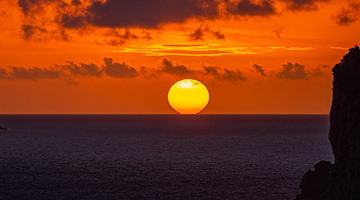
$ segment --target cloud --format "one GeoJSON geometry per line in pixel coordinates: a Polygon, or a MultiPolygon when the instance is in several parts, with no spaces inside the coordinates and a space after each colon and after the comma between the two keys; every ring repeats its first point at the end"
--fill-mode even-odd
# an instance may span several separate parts
{"type": "Polygon", "coordinates": [[[47,33],[46,29],[40,27],[28,25],[24,25],[21,27],[24,38],[26,40],[32,39],[34,35],[43,34],[47,33]]]}
{"type": "Polygon", "coordinates": [[[238,81],[245,81],[246,79],[243,74],[240,70],[235,70],[235,71],[224,68],[224,75],[223,73],[220,77],[216,77],[220,80],[226,80],[235,82],[238,81]]]}
{"type": "Polygon", "coordinates": [[[225,39],[225,34],[219,31],[212,31],[212,35],[216,38],[220,40],[225,39]]]}
{"type": "Polygon", "coordinates": [[[311,71],[309,71],[305,70],[305,66],[297,63],[293,63],[289,62],[286,64],[282,65],[281,71],[275,72],[276,78],[280,79],[299,80],[303,80],[308,79],[311,77],[316,77],[323,76],[324,74],[321,69],[321,66],[320,68],[316,68],[311,71]]]}
{"type": "Polygon", "coordinates": [[[164,59],[161,64],[161,68],[156,72],[159,73],[164,73],[173,75],[178,76],[195,76],[208,75],[214,77],[215,79],[228,81],[233,82],[242,81],[246,80],[246,79],[241,71],[237,70],[230,70],[230,69],[211,66],[203,66],[203,70],[192,70],[188,67],[184,65],[175,64],[172,62],[166,59],[164,59]]]}
{"type": "Polygon", "coordinates": [[[87,64],[81,63],[78,65],[73,62],[69,62],[65,65],[58,66],[66,73],[67,71],[69,75],[77,77],[77,76],[86,77],[101,77],[102,75],[102,69],[96,65],[91,63],[92,64],[87,64]]]}
{"type": "Polygon", "coordinates": [[[4,79],[7,75],[7,73],[6,69],[5,69],[1,67],[0,68],[0,79],[4,79]]]}
{"type": "Polygon", "coordinates": [[[230,0],[227,4],[227,9],[229,13],[233,15],[248,16],[267,16],[276,14],[276,12],[273,1],[271,0],[263,0],[256,3],[250,0],[244,0],[236,2],[230,0]]]}
{"type": "Polygon", "coordinates": [[[10,67],[11,71],[10,70],[11,77],[10,75],[9,79],[24,80],[30,80],[49,79],[56,79],[61,77],[62,76],[62,72],[60,69],[56,68],[53,67],[44,69],[37,67],[28,68],[10,67]]]}
{"type": "Polygon", "coordinates": [[[241,71],[237,70],[231,70],[224,68],[222,69],[218,67],[210,66],[204,66],[204,74],[206,75],[210,75],[214,77],[219,80],[225,80],[233,82],[241,81],[245,81],[246,79],[241,71]]]}
{"type": "Polygon", "coordinates": [[[141,76],[143,78],[153,78],[163,74],[167,74],[175,76],[188,77],[209,76],[222,81],[238,82],[246,80],[246,79],[242,72],[237,69],[235,70],[225,68],[209,66],[203,66],[202,70],[195,70],[185,65],[177,64],[166,59],[163,59],[159,68],[155,70],[142,66],[135,68],[130,66],[124,62],[120,63],[116,62],[111,58],[103,58],[104,63],[103,65],[79,63],[79,64],[69,61],[64,64],[50,66],[45,68],[35,67],[8,67],[6,68],[0,67],[0,79],[12,81],[19,80],[26,80],[37,81],[46,79],[51,80],[63,80],[70,84],[75,85],[79,84],[80,78],[96,78],[109,77],[122,79],[127,78],[129,79],[141,76]]]}
{"type": "Polygon", "coordinates": [[[22,12],[23,14],[22,34],[24,39],[27,40],[43,41],[46,40],[62,40],[67,41],[71,39],[67,32],[67,29],[72,28],[79,28],[84,26],[86,21],[80,25],[80,20],[85,14],[83,10],[83,7],[79,7],[79,1],[74,0],[70,2],[63,0],[18,0],[17,4],[22,12]]]}
{"type": "Polygon", "coordinates": [[[104,73],[109,76],[111,77],[120,78],[133,78],[138,76],[139,74],[135,68],[131,67],[128,66],[125,62],[121,63],[114,63],[112,58],[104,58],[105,65],[103,68],[104,73]]]}
{"type": "Polygon", "coordinates": [[[272,31],[276,36],[277,38],[281,38],[281,36],[283,32],[283,27],[277,27],[272,31]]]}
{"type": "Polygon", "coordinates": [[[117,78],[134,78],[138,76],[139,72],[134,68],[129,66],[125,63],[120,63],[114,62],[112,58],[104,58],[104,65],[100,66],[92,63],[88,64],[83,63],[77,64],[73,62],[68,62],[63,65],[56,65],[49,67],[45,68],[35,67],[28,68],[22,67],[16,67],[0,68],[0,79],[13,80],[33,80],[33,81],[45,79],[62,79],[73,82],[75,82],[71,80],[81,77],[95,77],[97,78],[106,76],[117,78]]]}
{"type": "Polygon", "coordinates": [[[313,69],[310,73],[309,71],[309,74],[315,77],[319,77],[324,75],[323,70],[322,72],[321,68],[317,68],[313,69]]]}
{"type": "MultiPolygon", "coordinates": [[[[70,61],[63,64],[42,68],[38,67],[15,67],[11,66],[6,68],[0,66],[0,79],[5,80],[30,80],[34,81],[48,79],[55,79],[64,80],[71,84],[78,83],[81,78],[96,78],[109,77],[121,79],[127,78],[130,79],[138,77],[147,78],[152,78],[164,74],[183,77],[195,77],[207,76],[222,81],[239,82],[247,80],[245,76],[239,69],[230,69],[225,67],[209,66],[204,66],[200,69],[193,69],[187,65],[178,64],[164,58],[157,70],[142,66],[136,68],[130,66],[124,62],[116,62],[111,58],[104,58],[103,60],[104,64],[100,65],[92,63],[81,63],[77,64],[70,61]]],[[[283,65],[279,71],[272,71],[268,73],[270,78],[294,80],[301,80],[319,77],[324,75],[324,70],[328,70],[330,67],[320,65],[319,67],[311,70],[306,70],[306,67],[300,64],[288,62],[289,63],[283,65]]],[[[262,66],[255,64],[253,66],[254,72],[259,73],[263,76],[267,76],[267,74],[262,66]]]]}
{"type": "Polygon", "coordinates": [[[161,64],[161,69],[159,71],[160,73],[164,73],[181,76],[191,75],[195,73],[194,72],[190,70],[185,66],[183,65],[179,65],[177,64],[175,65],[170,61],[164,58],[161,64]]]}
{"type": "Polygon", "coordinates": [[[153,70],[143,66],[136,68],[130,66],[124,62],[120,63],[116,62],[111,58],[103,58],[104,64],[102,65],[97,65],[92,63],[88,64],[82,63],[77,64],[73,62],[69,61],[61,65],[54,65],[46,68],[34,67],[15,67],[11,66],[6,68],[0,67],[0,79],[5,80],[30,80],[35,81],[47,79],[59,79],[64,80],[71,84],[79,84],[78,78],[93,78],[110,77],[122,79],[127,78],[135,78],[140,76],[144,78],[152,78],[162,74],[167,74],[175,76],[189,77],[190,76],[194,77],[201,76],[210,76],[216,79],[221,80],[235,82],[240,81],[244,81],[245,79],[244,75],[238,70],[233,70],[225,68],[215,67],[210,66],[205,67],[201,70],[194,70],[187,66],[179,64],[175,64],[167,59],[163,59],[159,69],[153,70]]]}
{"type": "Polygon", "coordinates": [[[192,41],[197,41],[202,40],[200,41],[204,40],[204,36],[205,36],[204,32],[201,28],[197,28],[194,32],[189,35],[189,39],[192,41]]]}
{"type": "Polygon", "coordinates": [[[63,30],[53,31],[55,30],[50,31],[45,28],[37,26],[27,25],[22,25],[21,30],[24,40],[34,40],[39,41],[51,39],[59,40],[68,41],[70,40],[70,36],[63,30]]]}
{"type": "Polygon", "coordinates": [[[304,66],[297,63],[293,63],[289,62],[286,64],[282,65],[282,69],[278,72],[277,77],[277,78],[281,79],[285,79],[298,80],[305,79],[309,76],[308,75],[305,70],[305,68],[304,66]]]}
{"type": "MultiPolygon", "coordinates": [[[[199,21],[210,20],[235,16],[247,17],[256,16],[261,16],[265,17],[269,16],[276,15],[280,12],[275,5],[279,2],[285,2],[289,10],[313,10],[317,8],[318,3],[331,1],[329,0],[135,0],[71,0],[18,0],[18,5],[24,16],[23,25],[30,26],[32,34],[41,34],[45,30],[49,32],[62,31],[69,29],[80,29],[88,26],[110,28],[123,28],[123,29],[136,27],[146,29],[160,29],[164,23],[181,23],[191,19],[198,19],[199,21]],[[47,25],[52,24],[53,26],[51,31],[47,25]]],[[[218,31],[212,31],[211,33],[215,38],[224,39],[224,34],[218,31]]],[[[202,36],[201,33],[202,29],[198,29],[193,36],[194,40],[201,40],[202,36]]],[[[120,45],[122,40],[111,42],[120,45]]]]}
{"type": "Polygon", "coordinates": [[[266,76],[265,71],[263,68],[264,67],[257,64],[253,64],[253,69],[256,70],[254,71],[259,73],[263,76],[266,76]]]}
{"type": "Polygon", "coordinates": [[[139,0],[135,1],[131,0],[108,0],[104,3],[100,2],[95,2],[87,8],[87,11],[92,14],[92,17],[87,20],[92,24],[101,27],[132,27],[155,28],[164,23],[180,23],[190,18],[201,18],[201,17],[209,19],[214,18],[218,16],[218,0],[150,0],[139,0]]]}
{"type": "Polygon", "coordinates": [[[65,13],[60,18],[60,24],[65,28],[74,29],[83,27],[88,24],[87,23],[86,18],[83,16],[78,16],[65,13]]]}
{"type": "Polygon", "coordinates": [[[318,3],[323,2],[328,2],[331,0],[280,0],[287,3],[288,5],[288,9],[293,10],[317,10],[318,8],[318,3]]]}
{"type": "Polygon", "coordinates": [[[225,34],[219,31],[214,31],[210,29],[206,24],[205,27],[202,26],[196,29],[190,34],[189,35],[189,40],[192,41],[202,41],[204,40],[206,35],[210,35],[214,37],[215,39],[219,39],[220,40],[225,39],[225,34]]]}
{"type": "Polygon", "coordinates": [[[354,23],[359,20],[360,7],[360,3],[350,3],[346,8],[342,8],[339,12],[334,18],[335,18],[335,22],[339,25],[344,26],[348,26],[354,23]]]}
{"type": "Polygon", "coordinates": [[[120,46],[125,44],[127,40],[135,39],[136,40],[140,37],[136,35],[132,33],[131,33],[129,29],[126,29],[124,33],[123,34],[118,31],[119,30],[113,29],[111,29],[107,31],[105,35],[106,36],[110,39],[105,39],[105,43],[112,46],[120,46]]]}

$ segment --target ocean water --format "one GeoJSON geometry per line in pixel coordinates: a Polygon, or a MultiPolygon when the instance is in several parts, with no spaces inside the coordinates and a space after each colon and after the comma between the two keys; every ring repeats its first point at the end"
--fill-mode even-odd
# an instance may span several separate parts
{"type": "Polygon", "coordinates": [[[321,160],[333,160],[331,148],[328,140],[329,120],[327,115],[199,115],[191,116],[169,115],[0,115],[0,124],[12,130],[0,131],[0,200],[29,199],[33,200],[82,199],[229,199],[251,200],[255,199],[274,200],[293,199],[300,191],[298,187],[302,177],[316,163],[321,160]]]}

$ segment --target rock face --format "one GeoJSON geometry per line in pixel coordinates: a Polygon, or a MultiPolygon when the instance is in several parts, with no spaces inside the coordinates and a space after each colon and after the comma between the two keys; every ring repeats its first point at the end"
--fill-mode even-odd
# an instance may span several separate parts
{"type": "Polygon", "coordinates": [[[328,190],[330,182],[331,170],[332,172],[333,165],[328,161],[321,161],[314,166],[315,170],[314,171],[310,170],[303,176],[300,186],[301,190],[301,194],[297,196],[296,200],[327,200],[328,198],[328,190]]]}
{"type": "Polygon", "coordinates": [[[334,77],[333,88],[333,100],[330,115],[330,130],[329,137],[332,147],[335,159],[335,166],[333,171],[329,190],[330,198],[332,200],[356,200],[360,199],[360,48],[356,46],[346,55],[345,55],[341,62],[333,68],[334,77]]]}
{"type": "Polygon", "coordinates": [[[360,48],[356,46],[350,50],[348,54],[344,56],[340,63],[333,68],[334,79],[333,84],[333,99],[330,114],[330,130],[329,137],[332,147],[335,159],[335,164],[331,165],[330,163],[322,161],[315,166],[315,171],[310,171],[304,176],[300,185],[302,192],[295,200],[360,200],[360,48]],[[321,167],[319,164],[322,162],[321,167]]]}

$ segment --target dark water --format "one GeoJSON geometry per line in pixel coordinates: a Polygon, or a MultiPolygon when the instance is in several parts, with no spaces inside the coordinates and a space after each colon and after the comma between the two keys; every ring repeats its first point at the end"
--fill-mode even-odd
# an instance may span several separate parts
{"type": "Polygon", "coordinates": [[[239,199],[244,200],[257,199],[272,200],[293,199],[299,192],[298,186],[303,174],[321,159],[332,160],[331,148],[327,138],[329,125],[327,115],[276,115],[207,115],[189,116],[167,115],[67,115],[63,116],[27,115],[0,115],[0,124],[13,130],[0,132],[0,200],[25,199],[39,200],[74,199],[239,199]]]}

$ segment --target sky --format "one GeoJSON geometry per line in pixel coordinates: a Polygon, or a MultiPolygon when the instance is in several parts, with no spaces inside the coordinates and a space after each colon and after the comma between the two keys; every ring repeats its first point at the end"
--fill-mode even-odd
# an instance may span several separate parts
{"type": "Polygon", "coordinates": [[[330,110],[332,90],[332,68],[350,48],[359,43],[360,25],[360,0],[16,0],[0,0],[0,113],[5,114],[175,114],[167,101],[167,94],[172,84],[179,80],[187,78],[197,79],[207,86],[210,94],[210,102],[202,114],[327,114],[330,110]]]}

